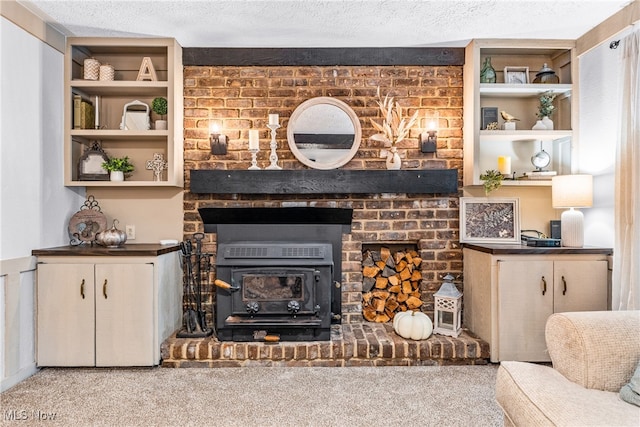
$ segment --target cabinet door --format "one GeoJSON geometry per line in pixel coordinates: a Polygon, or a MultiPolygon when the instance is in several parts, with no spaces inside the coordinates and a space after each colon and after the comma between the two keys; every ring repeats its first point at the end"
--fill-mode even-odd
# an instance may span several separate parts
{"type": "Polygon", "coordinates": [[[154,350],[153,345],[154,324],[153,319],[153,289],[154,277],[152,264],[97,264],[96,269],[96,366],[146,366],[153,365],[154,350]]]}
{"type": "Polygon", "coordinates": [[[90,264],[39,264],[37,270],[37,365],[42,366],[94,366],[95,360],[94,333],[94,266],[90,264]]]}
{"type": "Polygon", "coordinates": [[[546,319],[552,314],[553,306],[553,261],[519,261],[498,261],[498,360],[548,361],[544,333],[546,319]]]}
{"type": "Polygon", "coordinates": [[[554,312],[585,311],[596,311],[607,310],[608,277],[608,268],[607,261],[554,261],[554,312]]]}

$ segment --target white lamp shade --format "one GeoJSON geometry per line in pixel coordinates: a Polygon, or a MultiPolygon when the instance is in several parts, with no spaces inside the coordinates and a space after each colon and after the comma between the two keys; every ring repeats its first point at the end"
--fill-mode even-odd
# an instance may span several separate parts
{"type": "Polygon", "coordinates": [[[555,208],[580,208],[591,207],[593,203],[593,179],[591,175],[561,175],[552,177],[552,206],[555,208]]]}

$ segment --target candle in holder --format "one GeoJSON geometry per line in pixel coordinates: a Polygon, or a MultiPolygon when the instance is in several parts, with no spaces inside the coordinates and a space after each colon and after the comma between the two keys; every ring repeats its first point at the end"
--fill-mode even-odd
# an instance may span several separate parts
{"type": "Polygon", "coordinates": [[[258,150],[259,148],[259,130],[255,129],[251,129],[250,131],[249,129],[249,149],[252,150],[258,150]]]}
{"type": "Polygon", "coordinates": [[[498,159],[498,171],[503,175],[511,175],[511,158],[508,156],[499,156],[498,159]]]}
{"type": "Polygon", "coordinates": [[[269,114],[268,124],[271,125],[275,125],[279,124],[279,115],[277,114],[269,114]]]}

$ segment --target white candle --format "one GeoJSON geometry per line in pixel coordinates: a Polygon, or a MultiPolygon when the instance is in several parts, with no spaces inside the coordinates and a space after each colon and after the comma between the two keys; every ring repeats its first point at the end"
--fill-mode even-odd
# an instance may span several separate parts
{"type": "Polygon", "coordinates": [[[271,125],[275,125],[279,124],[279,115],[277,114],[269,114],[269,122],[267,122],[271,125]]]}
{"type": "Polygon", "coordinates": [[[259,130],[255,129],[251,129],[250,131],[249,129],[249,149],[251,150],[255,150],[259,149],[259,130]]]}
{"type": "Polygon", "coordinates": [[[498,159],[498,170],[501,174],[506,175],[511,175],[511,158],[508,156],[499,156],[498,159]]]}
{"type": "Polygon", "coordinates": [[[95,114],[95,129],[99,129],[99,98],[100,97],[96,96],[95,101],[95,108],[94,110],[95,114]]]}

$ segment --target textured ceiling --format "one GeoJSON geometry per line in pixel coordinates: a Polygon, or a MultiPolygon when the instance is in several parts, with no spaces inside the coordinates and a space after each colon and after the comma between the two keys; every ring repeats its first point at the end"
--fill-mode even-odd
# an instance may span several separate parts
{"type": "Polygon", "coordinates": [[[270,0],[215,0],[207,1],[185,0],[70,1],[62,0],[25,0],[19,2],[53,23],[67,35],[84,36],[141,36],[174,37],[183,47],[359,47],[464,46],[472,38],[517,38],[576,39],[632,1],[630,0],[556,0],[552,1],[494,0],[475,1],[467,0],[270,0]]]}

